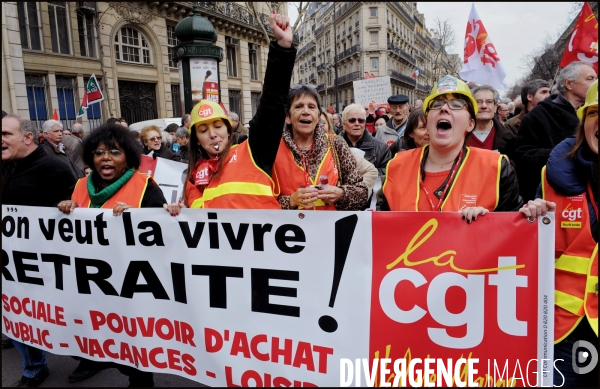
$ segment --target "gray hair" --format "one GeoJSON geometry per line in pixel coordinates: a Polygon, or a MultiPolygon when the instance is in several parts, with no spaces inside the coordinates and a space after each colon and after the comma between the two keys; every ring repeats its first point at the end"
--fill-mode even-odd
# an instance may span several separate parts
{"type": "Polygon", "coordinates": [[[83,125],[80,123],[75,123],[72,128],[71,132],[75,134],[78,134],[83,133],[84,129],[83,130],[83,125]]]}
{"type": "Polygon", "coordinates": [[[229,118],[233,121],[239,121],[239,115],[237,113],[230,111],[228,115],[229,118]]]}
{"type": "Polygon", "coordinates": [[[365,108],[361,105],[354,103],[345,107],[342,113],[342,123],[346,122],[347,117],[350,112],[358,112],[360,111],[363,115],[363,117],[366,117],[365,108]]]}
{"type": "Polygon", "coordinates": [[[178,138],[189,138],[190,135],[188,131],[185,127],[179,127],[175,133],[175,136],[178,138]]]}
{"type": "Polygon", "coordinates": [[[581,66],[586,66],[593,67],[590,63],[582,61],[576,61],[578,62],[573,62],[566,66],[558,75],[556,82],[558,90],[561,94],[566,92],[566,87],[564,83],[565,80],[576,81],[579,76],[581,66]]]}
{"type": "Polygon", "coordinates": [[[524,84],[521,90],[521,94],[520,98],[525,108],[525,112],[529,112],[528,111],[527,107],[528,101],[527,97],[530,93],[533,97],[539,89],[545,87],[550,88],[550,84],[548,81],[541,79],[535,79],[529,81],[524,84]]]}
{"type": "Polygon", "coordinates": [[[173,140],[172,136],[168,132],[164,131],[162,131],[162,138],[165,143],[167,147],[171,147],[173,140]]]}
{"type": "Polygon", "coordinates": [[[20,115],[8,114],[3,118],[12,118],[18,121],[20,126],[20,131],[23,138],[30,133],[34,134],[33,135],[33,140],[36,145],[40,144],[39,143],[39,136],[38,131],[32,121],[25,117],[20,115]]]}
{"type": "Polygon", "coordinates": [[[57,125],[60,127],[61,131],[63,130],[63,126],[61,122],[54,120],[50,119],[52,120],[48,120],[43,123],[42,128],[43,133],[47,133],[51,131],[53,127],[57,125]]]}
{"type": "Polygon", "coordinates": [[[181,126],[185,126],[184,125],[186,121],[190,121],[191,123],[191,116],[188,114],[184,114],[182,117],[181,122],[181,126]]]}
{"type": "Polygon", "coordinates": [[[499,98],[499,94],[497,90],[493,87],[488,85],[478,85],[471,90],[471,94],[473,95],[473,98],[475,98],[475,94],[480,91],[489,91],[493,93],[493,96],[494,104],[497,104],[499,98]]]}

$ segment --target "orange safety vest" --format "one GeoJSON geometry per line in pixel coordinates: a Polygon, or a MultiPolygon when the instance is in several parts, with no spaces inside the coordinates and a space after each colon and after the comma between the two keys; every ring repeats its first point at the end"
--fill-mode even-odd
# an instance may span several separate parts
{"type": "MultiPolygon", "coordinates": [[[[132,177],[108,200],[103,204],[101,208],[114,208],[118,202],[123,202],[136,208],[140,208],[142,200],[148,184],[148,182],[153,178],[136,170],[132,177]]],[[[88,176],[79,179],[72,194],[71,199],[77,202],[80,207],[90,208],[91,204],[87,186],[88,176]]]]}
{"type": "MultiPolygon", "coordinates": [[[[339,178],[338,171],[333,158],[331,149],[328,141],[328,149],[320,163],[314,180],[305,172],[304,168],[298,165],[295,161],[292,151],[288,148],[283,139],[281,139],[273,170],[280,187],[281,195],[290,195],[297,191],[301,186],[307,186],[306,178],[309,178],[311,185],[319,185],[319,177],[325,174],[328,178],[329,185],[336,186],[339,178]]],[[[320,198],[315,203],[314,209],[319,210],[336,210],[334,203],[326,205],[320,198]]],[[[303,209],[299,205],[298,209],[303,209]]]]}
{"type": "Polygon", "coordinates": [[[216,208],[233,209],[281,209],[276,197],[276,186],[273,180],[261,169],[255,163],[247,141],[231,147],[226,157],[226,162],[221,166],[222,170],[218,176],[211,179],[207,187],[201,192],[192,182],[186,182],[186,198],[190,208],[201,208],[212,209],[216,208]]]}
{"type": "Polygon", "coordinates": [[[585,192],[577,196],[563,196],[557,193],[548,183],[546,179],[546,166],[542,171],[542,198],[557,203],[555,238],[555,331],[554,335],[555,343],[562,341],[575,329],[585,315],[594,331],[598,336],[598,245],[594,240],[591,232],[588,202],[585,192]]]}
{"type": "MultiPolygon", "coordinates": [[[[466,207],[475,206],[480,206],[492,211],[498,206],[501,168],[502,159],[506,157],[490,150],[466,147],[463,161],[456,174],[454,181],[451,185],[441,206],[442,211],[458,211],[466,207]]],[[[419,198],[421,194],[420,182],[421,178],[421,166],[426,145],[425,147],[398,153],[387,165],[385,181],[383,187],[383,191],[391,211],[418,211],[419,198]]]]}

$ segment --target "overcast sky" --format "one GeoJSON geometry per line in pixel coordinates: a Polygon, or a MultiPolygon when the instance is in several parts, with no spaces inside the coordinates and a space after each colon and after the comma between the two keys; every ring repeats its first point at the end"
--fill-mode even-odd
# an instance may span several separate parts
{"type": "MultiPolygon", "coordinates": [[[[475,7],[495,47],[507,73],[506,81],[509,86],[527,73],[524,63],[523,57],[540,47],[546,36],[555,38],[561,34],[571,21],[576,17],[578,12],[572,13],[572,2],[523,2],[519,3],[509,2],[475,2],[475,7]]],[[[449,52],[459,54],[462,59],[464,36],[472,2],[417,2],[417,8],[419,12],[424,14],[427,28],[433,28],[436,19],[447,20],[453,26],[457,43],[449,52]]],[[[290,19],[294,22],[297,15],[294,7],[290,4],[289,9],[290,19]]]]}

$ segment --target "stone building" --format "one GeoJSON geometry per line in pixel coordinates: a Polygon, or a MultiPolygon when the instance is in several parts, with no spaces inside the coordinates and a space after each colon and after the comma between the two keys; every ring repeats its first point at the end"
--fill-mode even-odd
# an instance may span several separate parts
{"type": "MultiPolygon", "coordinates": [[[[182,90],[177,64],[172,58],[171,48],[178,44],[174,31],[176,24],[185,17],[192,14],[192,2],[7,2],[2,2],[2,110],[28,116],[41,127],[41,123],[51,117],[55,109],[66,128],[73,126],[83,96],[84,86],[91,75],[95,73],[106,101],[92,105],[82,119],[86,131],[96,127],[110,117],[123,117],[130,123],[156,118],[181,116],[180,94],[182,90]]],[[[248,122],[255,111],[260,97],[266,64],[268,45],[260,21],[251,15],[241,2],[199,2],[200,14],[212,22],[218,34],[217,45],[223,49],[224,58],[219,64],[221,99],[227,109],[238,113],[242,121],[248,122]]],[[[271,7],[278,6],[280,13],[287,14],[287,3],[254,3],[260,19],[268,24],[268,17],[271,7]]]]}
{"type": "Polygon", "coordinates": [[[310,83],[316,85],[322,99],[322,104],[327,107],[335,103],[336,64],[340,106],[338,112],[345,106],[354,102],[353,81],[364,79],[366,72],[375,76],[390,76],[391,80],[392,94],[402,93],[409,96],[411,103],[416,99],[424,99],[430,91],[434,81],[432,61],[435,44],[426,28],[424,15],[419,13],[415,2],[349,2],[345,3],[325,2],[312,3],[309,10],[307,22],[299,33],[300,43],[294,75],[294,83],[310,83]],[[418,67],[422,74],[416,79],[411,76],[418,67]]]}

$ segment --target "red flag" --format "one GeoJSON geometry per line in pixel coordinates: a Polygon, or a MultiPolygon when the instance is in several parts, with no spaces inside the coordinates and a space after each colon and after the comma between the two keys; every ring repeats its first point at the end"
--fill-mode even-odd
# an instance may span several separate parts
{"type": "Polygon", "coordinates": [[[333,104],[331,105],[327,108],[327,112],[331,114],[332,114],[334,113],[334,109],[333,104]]]}
{"type": "Polygon", "coordinates": [[[56,108],[55,108],[52,116],[52,120],[54,120],[58,121],[59,120],[59,116],[56,108]]]}
{"type": "Polygon", "coordinates": [[[563,68],[572,62],[577,61],[583,61],[591,63],[597,74],[598,72],[598,28],[597,21],[588,2],[585,2],[581,11],[578,17],[577,22],[570,37],[559,66],[563,68]]]}

